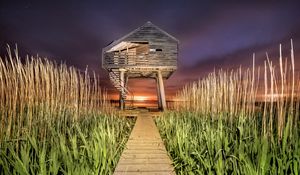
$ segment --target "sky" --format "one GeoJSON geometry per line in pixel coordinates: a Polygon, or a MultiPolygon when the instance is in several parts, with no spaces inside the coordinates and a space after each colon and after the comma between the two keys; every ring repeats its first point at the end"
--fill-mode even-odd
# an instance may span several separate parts
{"type": "MultiPolygon", "coordinates": [[[[272,59],[278,59],[278,45],[283,43],[284,53],[287,57],[291,39],[293,38],[296,56],[296,70],[300,71],[300,2],[294,1],[231,1],[212,1],[174,0],[168,1],[164,0],[138,0],[90,1],[24,1],[2,0],[0,4],[0,54],[3,58],[6,53],[5,49],[7,44],[13,46],[17,44],[21,56],[30,55],[37,55],[85,70],[86,66],[91,71],[95,71],[101,78],[102,86],[106,88],[110,94],[118,94],[109,81],[107,72],[101,68],[101,50],[111,42],[123,36],[147,22],[150,21],[175,37],[180,41],[178,60],[178,70],[165,83],[166,94],[169,99],[185,84],[199,79],[216,69],[234,69],[240,66],[247,67],[252,67],[252,54],[256,52],[256,64],[261,65],[265,59],[265,52],[269,53],[272,59]]],[[[138,80],[129,80],[129,88],[134,92],[135,96],[147,96],[153,99],[156,95],[154,80],[136,79],[138,80]]]]}

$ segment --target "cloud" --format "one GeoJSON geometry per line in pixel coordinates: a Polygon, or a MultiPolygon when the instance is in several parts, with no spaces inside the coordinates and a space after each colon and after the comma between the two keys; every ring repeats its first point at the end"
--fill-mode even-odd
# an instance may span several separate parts
{"type": "MultiPolygon", "coordinates": [[[[103,87],[107,88],[109,93],[114,94],[118,93],[109,82],[107,72],[101,68],[101,49],[110,42],[128,33],[149,20],[180,40],[179,57],[179,68],[169,80],[165,81],[167,97],[171,96],[186,83],[196,80],[219,68],[228,69],[240,66],[252,66],[252,52],[257,52],[257,64],[262,64],[266,50],[275,59],[279,42],[288,43],[290,38],[294,38],[296,48],[300,48],[299,38],[300,23],[298,19],[300,14],[298,1],[280,2],[269,2],[253,1],[245,3],[238,1],[187,1],[143,1],[135,0],[131,1],[89,1],[72,2],[64,1],[54,1],[44,2],[24,1],[20,2],[14,1],[1,2],[0,11],[0,54],[4,56],[6,43],[13,45],[17,42],[21,54],[41,55],[60,62],[65,62],[83,70],[88,66],[91,71],[96,71],[100,77],[103,87]]],[[[154,82],[145,80],[129,80],[129,86],[138,94],[156,95],[156,86],[154,82]]],[[[297,49],[296,55],[300,55],[299,49],[297,49]]]]}

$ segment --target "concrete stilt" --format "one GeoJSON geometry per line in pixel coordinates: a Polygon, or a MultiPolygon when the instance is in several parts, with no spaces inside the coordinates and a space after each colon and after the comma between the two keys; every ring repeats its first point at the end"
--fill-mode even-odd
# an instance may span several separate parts
{"type": "Polygon", "coordinates": [[[165,93],[163,81],[162,75],[160,70],[159,72],[158,70],[157,75],[159,87],[159,91],[161,102],[161,106],[162,108],[160,109],[165,110],[166,108],[166,102],[165,93]]]}

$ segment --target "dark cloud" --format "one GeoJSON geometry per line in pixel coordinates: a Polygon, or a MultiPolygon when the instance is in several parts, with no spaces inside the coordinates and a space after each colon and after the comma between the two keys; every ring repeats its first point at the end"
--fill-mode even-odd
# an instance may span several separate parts
{"type": "MultiPolygon", "coordinates": [[[[69,65],[73,65],[83,70],[88,66],[90,70],[95,71],[100,75],[103,86],[107,88],[110,93],[117,93],[109,83],[107,74],[101,67],[101,49],[110,42],[121,37],[147,21],[151,21],[180,40],[179,69],[166,83],[166,93],[170,96],[185,83],[195,80],[218,68],[234,68],[240,65],[246,66],[252,64],[252,53],[256,51],[258,58],[257,63],[261,64],[266,50],[275,55],[279,42],[288,43],[290,38],[294,38],[296,48],[299,55],[300,41],[299,33],[300,27],[300,13],[299,9],[300,5],[297,1],[287,1],[283,2],[271,1],[262,2],[258,1],[245,2],[235,1],[181,1],[177,0],[169,1],[150,0],[144,1],[139,0],[117,1],[25,1],[0,1],[0,54],[5,55],[5,47],[7,43],[13,45],[17,43],[21,54],[41,55],[60,62],[65,62],[69,65]]],[[[142,80],[130,80],[129,86],[138,94],[156,94],[154,82],[142,80]]],[[[296,62],[300,63],[299,56],[296,62]]]]}

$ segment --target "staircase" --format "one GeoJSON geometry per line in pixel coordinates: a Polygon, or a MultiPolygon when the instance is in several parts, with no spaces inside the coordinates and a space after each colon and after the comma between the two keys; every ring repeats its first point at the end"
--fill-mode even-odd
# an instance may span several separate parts
{"type": "MultiPolygon", "coordinates": [[[[126,100],[128,94],[131,94],[131,102],[133,102],[133,100],[134,96],[132,92],[131,93],[126,85],[124,88],[123,87],[124,91],[123,93],[122,91],[122,84],[120,77],[120,72],[116,70],[117,71],[112,70],[109,72],[109,76],[110,80],[115,88],[119,90],[121,94],[122,99],[126,100]]],[[[125,82],[123,83],[124,85],[125,83],[125,82]]]]}

